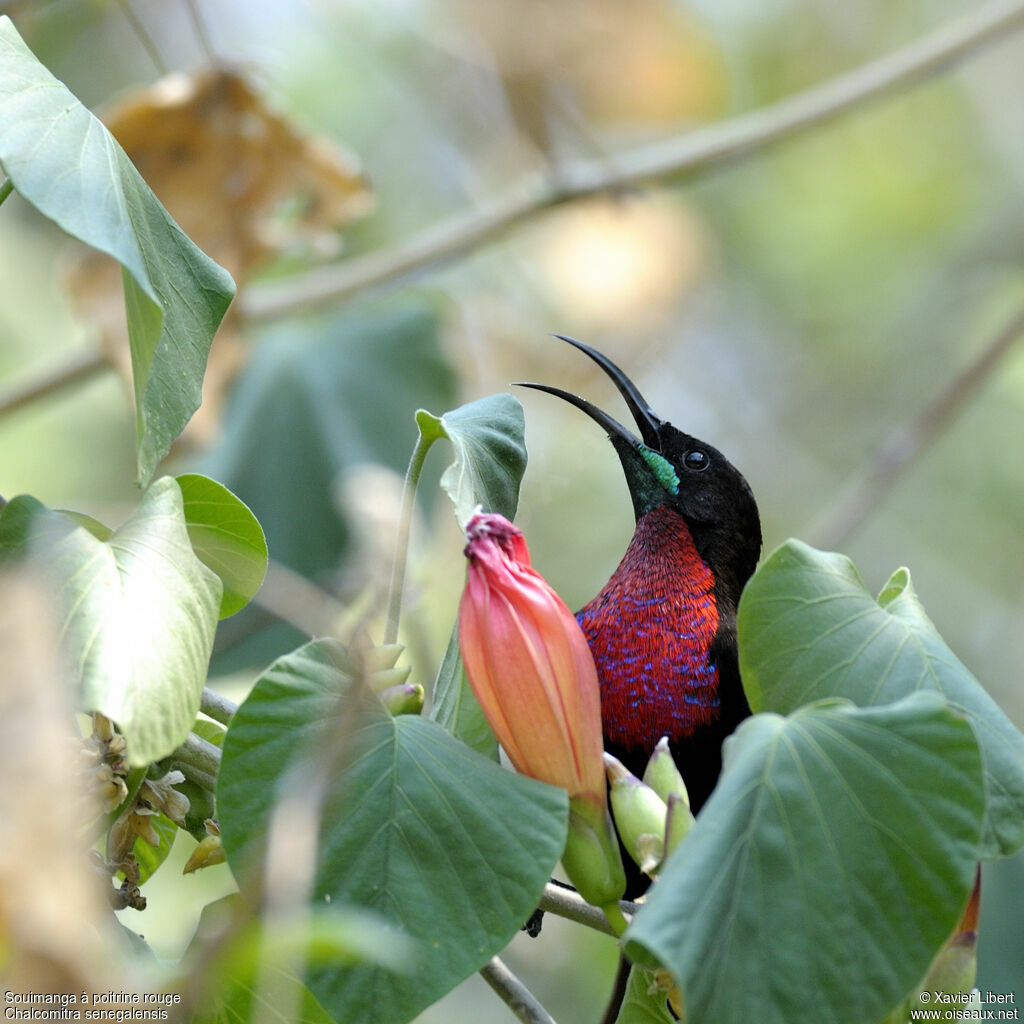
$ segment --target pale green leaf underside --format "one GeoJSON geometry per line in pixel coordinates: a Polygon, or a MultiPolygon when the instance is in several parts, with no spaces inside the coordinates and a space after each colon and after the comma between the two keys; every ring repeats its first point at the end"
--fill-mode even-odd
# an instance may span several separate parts
{"type": "Polygon", "coordinates": [[[31,53],[6,15],[0,18],[0,165],[19,194],[68,233],[117,260],[125,270],[125,295],[136,401],[138,477],[144,484],[200,403],[202,379],[212,338],[235,291],[230,275],[201,252],[173,221],[105,127],[31,53]]]}
{"type": "Polygon", "coordinates": [[[521,403],[511,395],[498,393],[467,404],[437,417],[423,410],[417,412],[417,422],[425,439],[432,440],[443,436],[452,442],[456,457],[442,475],[441,484],[452,500],[459,525],[463,527],[478,504],[487,512],[500,513],[510,520],[514,519],[518,501],[519,489],[527,458],[524,436],[524,418],[521,403]]]}
{"type": "Polygon", "coordinates": [[[127,737],[129,763],[139,767],[166,756],[184,741],[199,709],[221,598],[221,581],[194,555],[186,530],[180,488],[172,478],[163,477],[152,484],[129,519],[103,541],[67,517],[23,496],[10,501],[0,520],[0,554],[24,554],[46,574],[54,589],[54,608],[69,673],[79,689],[82,710],[100,711],[115,721],[127,737]]]}

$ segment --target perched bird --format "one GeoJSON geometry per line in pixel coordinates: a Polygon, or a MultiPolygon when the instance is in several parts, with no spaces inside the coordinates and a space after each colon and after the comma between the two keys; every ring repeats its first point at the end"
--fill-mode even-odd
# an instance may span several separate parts
{"type": "MultiPolygon", "coordinates": [[[[740,682],[736,641],[736,609],[743,586],[754,571],[762,544],[759,514],[751,489],[742,475],[717,449],[658,418],[626,375],[602,353],[572,338],[557,336],[592,358],[612,380],[636,421],[640,438],[583,398],[554,387],[533,383],[524,385],[552,394],[574,405],[605,429],[622,465],[636,517],[636,529],[621,562],[599,594],[576,614],[595,659],[601,690],[601,716],[606,749],[639,777],[658,740],[665,735],[688,789],[694,813],[705,803],[721,771],[721,742],[751,712],[740,682]]],[[[628,896],[634,897],[646,888],[647,880],[627,864],[628,896]]]]}

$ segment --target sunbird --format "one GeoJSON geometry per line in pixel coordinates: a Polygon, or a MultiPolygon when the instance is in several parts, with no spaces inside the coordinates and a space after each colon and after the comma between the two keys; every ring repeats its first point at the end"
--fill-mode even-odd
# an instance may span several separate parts
{"type": "MultiPolygon", "coordinates": [[[[586,399],[552,386],[530,383],[524,385],[559,397],[582,411],[606,431],[622,465],[636,518],[636,528],[621,561],[602,590],[576,614],[595,661],[600,687],[604,748],[640,777],[657,742],[664,735],[685,782],[694,814],[708,798],[721,772],[722,742],[750,712],[740,679],[736,635],[736,613],[741,591],[756,567],[763,541],[756,499],[744,477],[718,449],[658,418],[624,372],[599,351],[570,337],[557,336],[595,361],[616,386],[637,425],[639,437],[586,399]]],[[[646,889],[647,880],[627,865],[630,897],[646,889]]]]}

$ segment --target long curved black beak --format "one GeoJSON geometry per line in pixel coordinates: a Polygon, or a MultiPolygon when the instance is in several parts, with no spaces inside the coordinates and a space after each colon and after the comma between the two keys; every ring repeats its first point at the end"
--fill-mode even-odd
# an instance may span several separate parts
{"type": "MultiPolygon", "coordinates": [[[[589,346],[568,336],[554,335],[558,339],[568,343],[586,354],[607,374],[625,401],[637,424],[644,445],[660,453],[661,448],[660,429],[662,422],[653,412],[637,388],[619,367],[601,353],[589,346]]],[[[606,430],[609,436],[618,437],[633,446],[640,445],[640,440],[615,419],[582,397],[555,387],[536,383],[518,382],[516,386],[522,386],[549,393],[566,401],[582,411],[606,430]]]]}

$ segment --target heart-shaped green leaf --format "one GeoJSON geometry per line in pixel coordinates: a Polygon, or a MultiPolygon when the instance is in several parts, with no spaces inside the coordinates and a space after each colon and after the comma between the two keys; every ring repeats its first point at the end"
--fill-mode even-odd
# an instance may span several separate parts
{"type": "Polygon", "coordinates": [[[221,619],[232,615],[246,605],[260,588],[266,572],[268,557],[266,541],[260,525],[248,507],[228,489],[210,478],[197,474],[185,474],[177,478],[183,497],[185,518],[189,537],[196,555],[220,578],[224,588],[220,611],[221,619]]]}
{"type": "Polygon", "coordinates": [[[144,484],[201,402],[201,384],[212,338],[236,290],[229,274],[201,252],[178,227],[105,127],[32,55],[6,15],[0,18],[0,162],[19,194],[68,233],[115,258],[125,268],[124,281],[136,403],[138,479],[144,484]]]}
{"type": "Polygon", "coordinates": [[[376,965],[319,967],[308,981],[321,1004],[339,1020],[395,1024],[407,1021],[481,966],[508,942],[533,909],[564,844],[568,803],[564,792],[507,771],[458,742],[435,723],[409,714],[392,719],[378,708],[369,711],[354,693],[345,653],[335,645],[316,642],[278,660],[258,682],[233,719],[226,738],[218,788],[218,805],[225,850],[236,875],[245,880],[246,865],[254,863],[270,809],[275,782],[335,730],[347,736],[346,766],[324,804],[314,898],[369,908],[417,943],[415,969],[407,976],[384,975],[376,965]]]}
{"type": "Polygon", "coordinates": [[[527,456],[524,437],[524,417],[521,403],[511,395],[499,393],[469,403],[438,417],[422,409],[417,412],[416,419],[422,436],[429,441],[443,436],[451,441],[457,456],[442,475],[441,484],[454,502],[457,521],[464,527],[476,505],[482,505],[485,511],[500,513],[512,521],[517,508],[520,483],[526,466],[527,456]]]}
{"type": "Polygon", "coordinates": [[[1011,854],[1024,844],[1024,737],[947,646],[923,610],[904,568],[893,575],[876,601],[867,590],[848,557],[820,551],[791,539],[766,559],[745,588],[737,614],[741,673],[752,709],[788,713],[809,701],[840,696],[862,706],[889,704],[919,690],[935,690],[972,722],[984,755],[988,807],[981,858],[1011,854]]]}
{"type": "Polygon", "coordinates": [[[819,702],[785,717],[760,713],[741,725],[729,745],[721,780],[626,934],[628,955],[662,962],[680,983],[688,1019],[696,1021],[756,1021],[767,1024],[812,1020],[821,1024],[862,1024],[880,1019],[918,983],[958,919],[973,881],[984,805],[981,756],[971,726],[934,694],[920,693],[883,707],[858,708],[844,701],[819,702]]]}
{"type": "Polygon", "coordinates": [[[129,762],[138,767],[166,756],[184,741],[199,709],[221,598],[221,582],[194,554],[187,534],[180,488],[171,477],[155,480],[130,518],[104,541],[63,514],[51,511],[31,497],[13,498],[0,515],[0,557],[25,554],[40,565],[54,585],[54,616],[60,624],[68,668],[79,687],[82,710],[99,711],[115,721],[127,737],[129,762]]]}

